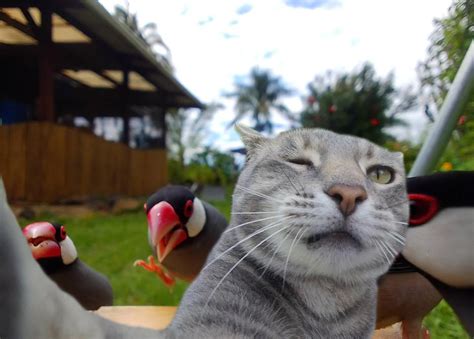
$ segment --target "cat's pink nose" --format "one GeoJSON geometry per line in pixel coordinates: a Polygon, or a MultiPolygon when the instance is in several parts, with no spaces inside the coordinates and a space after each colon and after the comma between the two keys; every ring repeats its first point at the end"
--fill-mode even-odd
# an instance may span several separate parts
{"type": "Polygon", "coordinates": [[[357,186],[353,186],[338,184],[331,187],[326,193],[335,200],[344,216],[348,216],[354,212],[358,204],[367,199],[367,193],[363,187],[357,186]]]}

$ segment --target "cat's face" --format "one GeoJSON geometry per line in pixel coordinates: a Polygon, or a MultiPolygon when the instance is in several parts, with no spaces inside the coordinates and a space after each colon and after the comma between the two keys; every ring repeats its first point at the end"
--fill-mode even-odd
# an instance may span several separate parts
{"type": "Polygon", "coordinates": [[[261,246],[255,250],[263,265],[267,265],[273,270],[284,269],[286,276],[307,276],[320,275],[355,280],[377,277],[386,271],[403,246],[408,218],[408,203],[405,185],[405,176],[402,154],[390,152],[364,139],[334,133],[319,129],[305,129],[286,132],[273,139],[267,139],[250,129],[238,127],[247,148],[248,159],[239,179],[234,196],[232,225],[250,222],[234,230],[240,238],[245,238],[256,232],[261,231],[242,244],[249,251],[262,241],[261,246]]]}

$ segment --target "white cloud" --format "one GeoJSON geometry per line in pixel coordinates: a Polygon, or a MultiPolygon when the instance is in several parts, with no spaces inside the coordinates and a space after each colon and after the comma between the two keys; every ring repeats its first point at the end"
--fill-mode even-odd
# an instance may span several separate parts
{"type": "MultiPolygon", "coordinates": [[[[156,22],[160,34],[171,49],[178,79],[193,93],[204,102],[219,101],[224,102],[227,108],[217,114],[212,126],[213,132],[221,134],[221,138],[216,145],[224,148],[237,138],[233,131],[224,127],[234,118],[232,102],[220,98],[223,90],[233,90],[233,80],[236,75],[246,75],[254,65],[269,68],[302,94],[306,92],[306,86],[316,74],[322,74],[329,70],[349,71],[366,61],[372,62],[378,74],[384,76],[393,70],[397,85],[416,84],[416,64],[425,58],[429,35],[433,30],[432,19],[446,15],[450,0],[394,1],[348,0],[338,1],[336,5],[310,9],[286,6],[284,0],[260,1],[245,1],[237,0],[217,1],[205,0],[197,1],[185,0],[163,1],[130,0],[131,11],[138,12],[139,23],[156,22]],[[250,4],[244,14],[240,16],[237,11],[250,4]]],[[[421,112],[414,112],[410,120],[418,123],[405,135],[416,138],[424,118],[421,112]]],[[[113,0],[100,0],[111,11],[115,4],[124,2],[113,0]]],[[[291,107],[297,109],[301,106],[299,97],[287,101],[291,107]]]]}

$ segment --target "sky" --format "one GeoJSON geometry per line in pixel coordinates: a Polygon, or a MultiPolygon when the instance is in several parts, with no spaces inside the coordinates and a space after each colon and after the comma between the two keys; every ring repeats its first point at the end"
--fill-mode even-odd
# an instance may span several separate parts
{"type": "MultiPolygon", "coordinates": [[[[433,19],[446,16],[451,0],[261,0],[257,1],[235,0],[167,0],[129,0],[130,11],[137,14],[140,27],[150,22],[155,22],[159,33],[170,49],[176,76],[181,83],[204,103],[219,102],[225,106],[213,119],[207,143],[224,150],[241,146],[236,133],[227,127],[235,115],[232,100],[222,98],[222,94],[233,90],[235,81],[242,81],[254,66],[270,70],[273,74],[281,77],[287,85],[300,94],[285,100],[285,104],[296,113],[302,108],[302,96],[307,93],[306,88],[316,75],[324,75],[327,71],[340,72],[352,71],[367,61],[373,64],[378,75],[384,77],[393,71],[396,86],[403,87],[411,85],[416,88],[418,84],[416,70],[417,64],[426,58],[430,35],[434,28],[433,19]]],[[[401,138],[417,141],[429,122],[420,109],[402,115],[410,123],[410,128],[398,129],[392,132],[401,138]]],[[[127,0],[100,0],[101,4],[112,13],[116,3],[126,7],[127,0]]],[[[280,130],[289,126],[283,118],[275,114],[274,118],[280,130]]]]}

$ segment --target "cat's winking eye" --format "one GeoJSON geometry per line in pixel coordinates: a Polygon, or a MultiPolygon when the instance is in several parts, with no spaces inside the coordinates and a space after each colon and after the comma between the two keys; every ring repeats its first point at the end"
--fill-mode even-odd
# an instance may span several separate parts
{"type": "Polygon", "coordinates": [[[307,166],[312,166],[313,164],[311,160],[304,158],[292,158],[287,160],[288,162],[293,164],[307,166]]]}
{"type": "Polygon", "coordinates": [[[395,177],[395,174],[393,169],[389,167],[380,165],[376,165],[371,167],[367,170],[367,175],[369,179],[376,183],[381,184],[387,184],[392,183],[395,177]]]}

